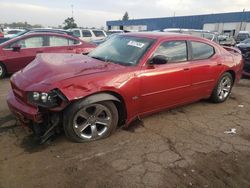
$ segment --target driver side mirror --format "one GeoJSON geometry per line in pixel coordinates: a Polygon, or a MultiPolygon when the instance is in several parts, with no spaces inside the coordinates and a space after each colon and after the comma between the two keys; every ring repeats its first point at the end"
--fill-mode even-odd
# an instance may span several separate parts
{"type": "Polygon", "coordinates": [[[19,52],[21,48],[21,45],[19,44],[15,44],[12,48],[13,51],[15,52],[19,52]]]}
{"type": "Polygon", "coordinates": [[[168,61],[168,57],[161,55],[157,55],[155,56],[150,60],[149,65],[157,65],[166,64],[168,61]]]}

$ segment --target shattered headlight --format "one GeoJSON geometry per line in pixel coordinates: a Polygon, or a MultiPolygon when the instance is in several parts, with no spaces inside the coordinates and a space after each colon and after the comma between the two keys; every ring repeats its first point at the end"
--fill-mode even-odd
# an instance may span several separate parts
{"type": "Polygon", "coordinates": [[[31,92],[28,93],[28,100],[29,102],[38,106],[44,107],[46,108],[50,108],[55,107],[60,105],[62,101],[66,101],[68,99],[57,89],[55,89],[49,92],[39,92],[35,91],[31,92]]]}

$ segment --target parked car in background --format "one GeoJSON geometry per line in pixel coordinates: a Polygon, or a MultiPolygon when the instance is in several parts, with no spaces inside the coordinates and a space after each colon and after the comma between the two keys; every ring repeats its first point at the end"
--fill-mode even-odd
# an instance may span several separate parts
{"type": "Polygon", "coordinates": [[[72,32],[66,30],[58,29],[41,28],[40,28],[36,29],[29,29],[22,31],[21,31],[18,33],[14,35],[11,36],[13,37],[5,37],[0,39],[0,44],[11,39],[15,37],[21,36],[26,34],[37,33],[43,33],[48,32],[52,33],[65,34],[72,36],[74,36],[72,32]]]}
{"type": "Polygon", "coordinates": [[[122,30],[109,30],[107,31],[106,32],[107,36],[114,34],[117,34],[126,33],[122,30]]]}
{"type": "Polygon", "coordinates": [[[188,29],[176,28],[167,28],[169,29],[165,29],[162,31],[167,32],[179,33],[188,34],[194,36],[200,37],[208,39],[217,43],[219,43],[218,36],[218,34],[217,33],[203,30],[188,29]]]}
{"type": "Polygon", "coordinates": [[[21,71],[13,75],[11,79],[12,90],[9,92],[7,100],[10,109],[21,122],[29,126],[43,141],[57,129],[63,126],[67,137],[76,142],[82,142],[91,141],[107,137],[116,130],[116,126],[125,124],[127,126],[137,117],[144,116],[167,108],[171,108],[196,101],[205,98],[209,98],[216,103],[224,102],[229,97],[232,87],[241,77],[243,62],[240,50],[228,47],[225,49],[216,43],[197,37],[171,33],[153,32],[142,33],[119,34],[99,46],[86,56],[78,55],[45,54],[39,56],[30,64],[21,71]]]}
{"type": "Polygon", "coordinates": [[[236,43],[239,43],[245,40],[246,39],[250,38],[250,32],[248,31],[240,31],[236,38],[236,43]]]}
{"type": "Polygon", "coordinates": [[[7,38],[11,38],[15,36],[17,34],[26,30],[22,29],[7,29],[5,32],[5,37],[7,38]]]}
{"type": "Polygon", "coordinates": [[[236,45],[236,41],[235,41],[234,37],[230,36],[231,37],[228,37],[224,39],[223,40],[219,39],[219,44],[225,46],[235,46],[236,45]]]}
{"type": "Polygon", "coordinates": [[[250,38],[248,38],[244,40],[237,44],[236,47],[238,47],[242,52],[244,55],[246,52],[250,52],[250,38]]]}
{"type": "Polygon", "coordinates": [[[0,38],[3,38],[4,36],[4,31],[0,26],[0,38]]]}
{"type": "Polygon", "coordinates": [[[93,40],[90,42],[96,44],[94,45],[99,45],[105,42],[115,36],[119,34],[118,33],[114,33],[114,34],[109,35],[105,38],[101,39],[93,40]]]}
{"type": "Polygon", "coordinates": [[[107,35],[105,31],[96,29],[80,29],[76,28],[74,29],[70,29],[69,32],[70,30],[73,34],[75,36],[81,39],[81,40],[89,42],[93,40],[103,39],[103,38],[107,37],[107,35]]]}
{"type": "Polygon", "coordinates": [[[241,51],[245,60],[245,63],[243,71],[243,75],[249,77],[250,77],[250,38],[248,38],[236,45],[236,47],[238,47],[241,51]]]}
{"type": "Polygon", "coordinates": [[[87,53],[91,51],[95,46],[95,45],[85,42],[77,38],[62,34],[52,33],[34,33],[20,36],[3,43],[0,46],[0,78],[5,77],[7,73],[13,73],[18,71],[23,68],[28,64],[35,59],[36,55],[42,53],[87,53]]]}

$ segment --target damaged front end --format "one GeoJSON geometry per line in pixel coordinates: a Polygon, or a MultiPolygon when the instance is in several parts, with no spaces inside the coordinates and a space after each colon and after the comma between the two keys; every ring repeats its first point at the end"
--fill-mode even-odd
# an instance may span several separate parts
{"type": "Polygon", "coordinates": [[[62,128],[62,122],[63,114],[63,110],[69,103],[68,99],[64,95],[59,89],[54,89],[48,92],[31,91],[27,92],[21,90],[12,83],[12,91],[9,92],[7,99],[7,101],[9,108],[12,112],[22,124],[28,126],[33,132],[36,138],[38,138],[39,142],[42,143],[46,142],[50,137],[56,134],[61,132],[62,128]]]}
{"type": "Polygon", "coordinates": [[[41,123],[33,122],[29,123],[29,127],[31,128],[35,135],[35,136],[39,138],[39,142],[42,143],[46,142],[50,137],[61,132],[62,128],[62,122],[63,116],[62,111],[67,104],[68,104],[68,100],[59,89],[55,89],[48,92],[28,92],[28,94],[27,98],[29,103],[38,107],[38,111],[42,114],[42,121],[41,123]]]}

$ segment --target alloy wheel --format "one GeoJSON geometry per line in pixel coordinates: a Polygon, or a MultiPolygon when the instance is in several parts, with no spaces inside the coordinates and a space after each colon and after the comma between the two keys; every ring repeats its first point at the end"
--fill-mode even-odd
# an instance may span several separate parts
{"type": "Polygon", "coordinates": [[[109,129],[111,125],[112,121],[112,115],[109,109],[105,106],[101,104],[91,104],[85,107],[84,107],[78,111],[75,115],[73,119],[73,129],[76,134],[81,138],[84,140],[95,140],[103,136],[109,129]]]}
{"type": "Polygon", "coordinates": [[[2,75],[4,70],[3,69],[1,65],[0,66],[0,78],[2,75]]]}
{"type": "Polygon", "coordinates": [[[219,85],[217,93],[218,93],[218,96],[220,100],[223,100],[227,98],[231,91],[232,83],[232,81],[230,77],[226,76],[222,78],[219,85]]]}

